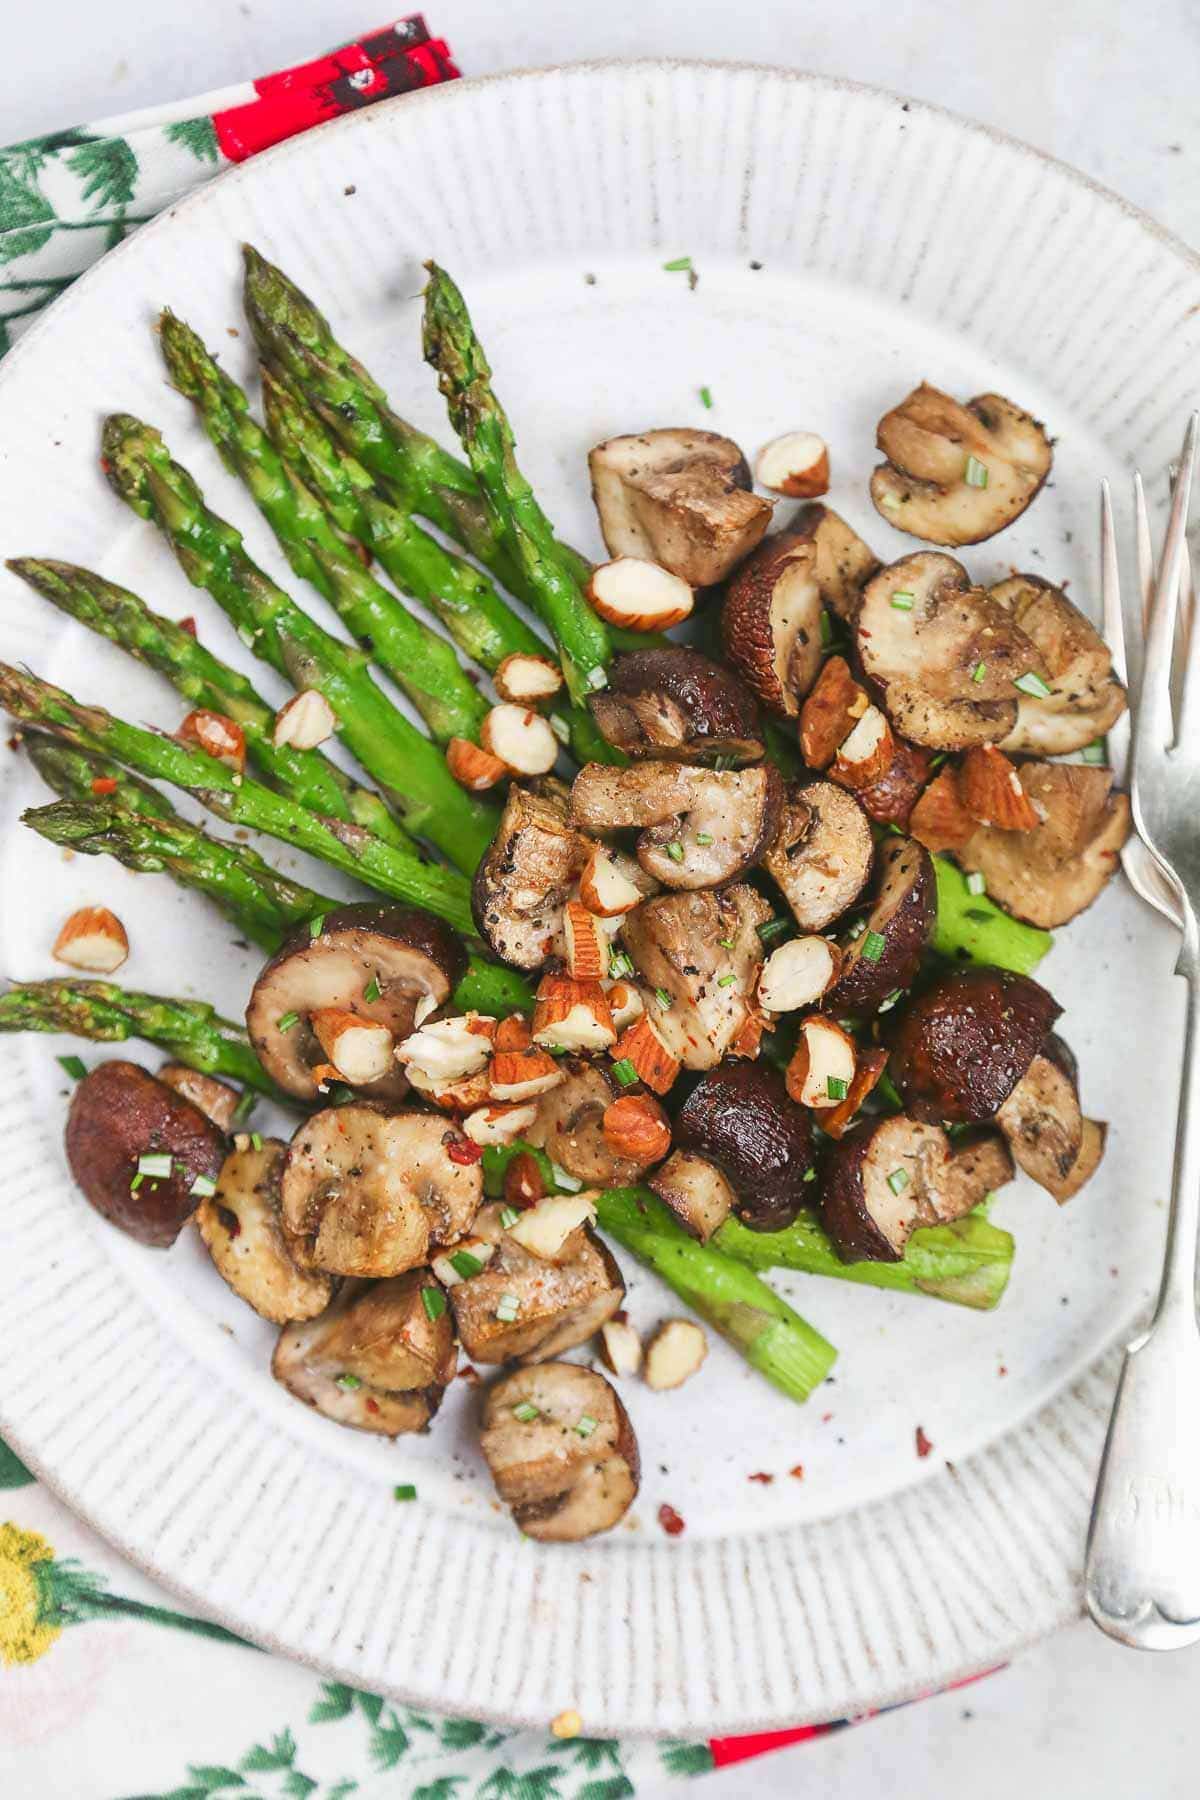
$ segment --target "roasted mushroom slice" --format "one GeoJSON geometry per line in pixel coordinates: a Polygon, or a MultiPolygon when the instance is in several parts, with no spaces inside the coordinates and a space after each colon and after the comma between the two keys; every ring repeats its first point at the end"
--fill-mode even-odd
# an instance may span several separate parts
{"type": "Polygon", "coordinates": [[[627,1414],[613,1387],[598,1373],[573,1364],[547,1362],[535,1368],[514,1371],[491,1386],[485,1402],[481,1448],[501,1499],[512,1508],[513,1521],[527,1537],[548,1542],[575,1542],[615,1527],[631,1506],[639,1486],[639,1448],[627,1414]]]}
{"type": "MultiPolygon", "coordinates": [[[[540,1362],[585,1341],[621,1307],[625,1290],[620,1271],[604,1243],[587,1224],[575,1224],[558,1246],[555,1260],[526,1249],[501,1222],[504,1207],[492,1203],[480,1209],[471,1233],[495,1250],[480,1272],[456,1283],[449,1292],[464,1353],[475,1363],[494,1364],[517,1358],[527,1362],[540,1362]]],[[[530,1216],[523,1212],[516,1224],[530,1216]]]]}
{"type": "Polygon", "coordinates": [[[697,588],[715,584],[758,544],[770,523],[773,505],[752,492],[750,471],[743,453],[732,440],[710,432],[668,428],[614,438],[595,447],[588,456],[592,490],[606,547],[613,556],[639,556],[651,559],[697,588]]]}
{"type": "Polygon", "coordinates": [[[388,1115],[365,1103],[323,1110],[306,1121],[292,1139],[281,1179],[281,1219],[290,1250],[302,1268],[335,1274],[385,1278],[424,1264],[432,1249],[454,1241],[470,1228],[483,1191],[478,1148],[464,1139],[440,1115],[406,1110],[388,1115]]]}
{"type": "Polygon", "coordinates": [[[840,515],[820,502],[806,505],[795,515],[788,529],[790,535],[803,536],[813,544],[815,555],[814,572],[821,599],[828,608],[845,622],[853,622],[864,586],[879,569],[881,561],[840,515]]]}
{"type": "Polygon", "coordinates": [[[1006,527],[1027,508],[1048,476],[1052,463],[1051,443],[1042,425],[1003,396],[983,393],[963,405],[924,382],[879,421],[876,444],[888,460],[874,471],[870,486],[872,499],[883,517],[903,531],[937,544],[962,545],[984,541],[1006,527]]]}
{"type": "Polygon", "coordinates": [[[820,931],[842,915],[858,898],[870,878],[874,855],[870,825],[856,797],[828,780],[815,780],[789,788],[779,832],[762,859],[764,867],[778,884],[799,925],[806,931],[820,931]]]}
{"type": "MultiPolygon", "coordinates": [[[[336,908],[325,915],[316,936],[308,924],[299,929],[267,963],[255,982],[245,1018],[258,1059],[284,1090],[310,1103],[319,1097],[316,1067],[334,1062],[339,1079],[353,1083],[354,1076],[369,1072],[348,1057],[339,1060],[323,1021],[337,1019],[345,1027],[360,1019],[398,1042],[412,1030],[418,1008],[425,1014],[443,1005],[466,969],[466,953],[457,934],[432,914],[399,905],[360,903],[336,908]]],[[[401,1069],[385,1054],[386,1073],[361,1084],[364,1095],[374,1099],[402,1099],[408,1084],[401,1069]]]]}
{"type": "MultiPolygon", "coordinates": [[[[894,734],[892,759],[885,772],[868,785],[855,787],[855,798],[870,818],[881,824],[893,824],[906,830],[914,807],[926,785],[932,760],[931,752],[894,734]]],[[[836,768],[831,777],[838,778],[836,768]]]]}
{"type": "Polygon", "coordinates": [[[978,826],[954,855],[965,871],[982,873],[989,896],[1005,910],[1028,923],[1049,929],[1066,923],[1092,903],[1119,868],[1121,851],[1133,827],[1127,795],[1114,790],[1112,771],[1091,764],[1023,763],[1019,771],[1022,788],[1039,820],[1030,830],[1002,830],[992,826],[978,826]]]}
{"type": "Polygon", "coordinates": [[[735,1191],[737,1217],[754,1230],[777,1230],[789,1225],[810,1194],[813,1142],[810,1115],[790,1099],[780,1073],[764,1063],[740,1062],[713,1069],[700,1080],[676,1116],[674,1134],[678,1149],[715,1163],[735,1191]]]}
{"type": "Polygon", "coordinates": [[[711,1069],[720,1063],[754,1013],[754,998],[764,952],[757,928],[771,917],[771,909],[755,890],[742,883],[721,890],[658,896],[625,917],[624,942],[647,991],[645,997],[657,1037],[669,1053],[688,1069],[711,1069]]]}
{"type": "Polygon", "coordinates": [[[630,652],[617,657],[610,668],[609,687],[589,700],[598,728],[609,743],[628,755],[695,761],[705,756],[732,758],[739,763],[761,758],[764,748],[760,720],[753,693],[729,670],[688,646],[674,646],[630,652]]]}
{"type": "Polygon", "coordinates": [[[990,1136],[955,1152],[943,1128],[902,1115],[863,1121],[829,1150],[822,1167],[821,1218],[843,1261],[900,1261],[914,1229],[960,1218],[977,1206],[993,1188],[1011,1177],[1011,1165],[1000,1141],[990,1136]]]}
{"type": "Polygon", "coordinates": [[[835,1015],[862,1015],[875,1012],[887,997],[913,983],[936,920],[937,896],[933,865],[927,850],[914,839],[896,835],[885,840],[879,851],[875,896],[863,930],[847,944],[839,978],[823,999],[824,1009],[835,1015]]]}
{"type": "Polygon", "coordinates": [[[1001,746],[1007,750],[1026,751],[1048,756],[1068,754],[1082,749],[1109,730],[1126,709],[1125,691],[1115,674],[1108,649],[1094,625],[1058,588],[1034,575],[1020,573],[990,588],[991,597],[1006,609],[1037,650],[1048,692],[1020,693],[1016,726],[1001,746]]]}
{"type": "Polygon", "coordinates": [[[1105,1125],[1084,1118],[1079,1103],[1076,1060],[1063,1040],[1052,1032],[996,1114],[996,1123],[1006,1136],[1013,1157],[1021,1169],[1062,1203],[1071,1197],[1094,1172],[1103,1154],[1105,1125]]]}
{"type": "Polygon", "coordinates": [[[521,969],[534,970],[546,960],[561,929],[564,908],[574,882],[587,860],[589,845],[568,822],[568,793],[559,782],[549,779],[533,784],[512,784],[495,839],[475,874],[471,906],[480,934],[499,958],[521,969]]]}
{"type": "Polygon", "coordinates": [[[582,830],[598,833],[642,827],[636,848],[641,867],[664,887],[690,890],[721,886],[755,864],[776,836],[782,807],[783,781],[774,765],[760,764],[740,770],[712,771],[669,761],[646,761],[623,770],[596,763],[586,765],[576,778],[571,795],[571,818],[582,830]]]}
{"type": "Polygon", "coordinates": [[[233,1129],[238,1105],[241,1097],[238,1090],[224,1081],[180,1063],[170,1062],[157,1071],[157,1079],[194,1104],[227,1136],[233,1129]]]}
{"type": "Polygon", "coordinates": [[[890,1072],[908,1112],[919,1120],[978,1123],[992,1121],[1043,1046],[1062,1009],[1049,993],[1032,979],[996,968],[976,967],[945,974],[897,1010],[891,1035],[892,1049],[890,1072]]]}
{"type": "Polygon", "coordinates": [[[977,704],[967,701],[949,701],[937,699],[911,683],[893,681],[887,685],[885,700],[886,709],[897,731],[918,744],[932,750],[953,751],[998,742],[1011,731],[1017,715],[1016,701],[1004,700],[977,704]]]}
{"type": "Polygon", "coordinates": [[[573,1058],[565,1063],[565,1080],[540,1100],[535,1121],[524,1133],[525,1140],[543,1149],[553,1162],[570,1175],[592,1187],[621,1187],[638,1181],[643,1167],[629,1157],[618,1155],[604,1137],[603,1115],[620,1091],[601,1065],[573,1058]]]}
{"type": "Polygon", "coordinates": [[[207,1186],[219,1175],[226,1148],[224,1135],[196,1105],[134,1063],[120,1060],[100,1063],[76,1084],[65,1128],[65,1150],[72,1173],[87,1200],[105,1219],[141,1243],[157,1247],[171,1246],[207,1186]]]}
{"type": "Polygon", "coordinates": [[[419,1269],[379,1282],[347,1282],[328,1310],[310,1322],[288,1324],[279,1337],[272,1360],[272,1374],[296,1397],[336,1423],[388,1437],[424,1430],[437,1410],[446,1386],[454,1377],[457,1361],[450,1316],[444,1293],[427,1269],[419,1269]]]}
{"type": "Polygon", "coordinates": [[[195,1215],[200,1234],[222,1279],[263,1318],[278,1324],[313,1318],[329,1306],[336,1284],[330,1276],[301,1269],[292,1257],[281,1227],[279,1182],[287,1146],[279,1140],[269,1138],[230,1152],[221,1167],[215,1193],[202,1199],[195,1215]]]}
{"type": "Polygon", "coordinates": [[[721,637],[725,657],[765,707],[781,716],[793,716],[819,674],[822,652],[822,598],[815,574],[816,548],[810,537],[787,531],[767,538],[736,572],[727,585],[721,613],[721,637]]]}
{"type": "Polygon", "coordinates": [[[684,1229],[702,1242],[707,1242],[731,1214],[736,1204],[736,1194],[721,1170],[707,1158],[690,1152],[676,1149],[660,1167],[647,1177],[647,1184],[671,1211],[684,1229]]]}

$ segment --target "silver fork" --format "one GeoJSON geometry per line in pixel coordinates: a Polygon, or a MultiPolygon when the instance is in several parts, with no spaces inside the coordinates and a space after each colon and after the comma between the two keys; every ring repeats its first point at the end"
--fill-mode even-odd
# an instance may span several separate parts
{"type": "MultiPolygon", "coordinates": [[[[1131,731],[1131,801],[1137,833],[1172,887],[1183,933],[1177,971],[1187,983],[1187,1008],[1172,1189],[1162,1281],[1151,1325],[1127,1346],[1097,1485],[1087,1545],[1085,1591],[1090,1616],[1110,1635],[1136,1648],[1171,1649],[1200,1639],[1200,1332],[1196,1311],[1196,1268],[1200,1205],[1200,832],[1196,825],[1200,786],[1200,631],[1185,652],[1177,719],[1172,700],[1172,664],[1184,647],[1175,635],[1200,413],[1192,416],[1185,440],[1160,570],[1153,591],[1131,731]]],[[[1108,595],[1116,593],[1115,539],[1105,579],[1108,595]]],[[[1111,537],[1111,513],[1106,494],[1103,505],[1111,537]]]]}

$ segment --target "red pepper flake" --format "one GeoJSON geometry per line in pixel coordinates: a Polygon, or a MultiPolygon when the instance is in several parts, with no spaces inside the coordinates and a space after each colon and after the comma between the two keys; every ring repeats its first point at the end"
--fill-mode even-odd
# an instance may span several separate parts
{"type": "Polygon", "coordinates": [[[916,1451],[919,1458],[924,1458],[932,1451],[933,1445],[926,1435],[922,1427],[918,1425],[915,1435],[916,1451]]]}
{"type": "Polygon", "coordinates": [[[118,783],[115,777],[95,777],[91,783],[91,792],[96,796],[109,796],[117,791],[118,783]]]}
{"type": "Polygon", "coordinates": [[[669,1504],[663,1502],[658,1511],[658,1520],[661,1527],[666,1534],[675,1537],[681,1535],[685,1529],[685,1522],[681,1515],[669,1504]]]}
{"type": "Polygon", "coordinates": [[[998,1368],[998,1376],[1003,1377],[1007,1376],[1008,1370],[1006,1365],[1000,1365],[998,1368]]]}
{"type": "Polygon", "coordinates": [[[803,1464],[797,1464],[790,1469],[789,1473],[791,1477],[800,1480],[804,1479],[805,1472],[803,1464]]]}
{"type": "Polygon", "coordinates": [[[772,1484],[775,1478],[772,1473],[762,1472],[757,1472],[749,1475],[748,1480],[765,1486],[772,1484]]]}
{"type": "Polygon", "coordinates": [[[107,476],[111,473],[112,467],[111,461],[107,457],[103,456],[99,459],[99,465],[103,473],[107,476]]]}
{"type": "Polygon", "coordinates": [[[477,1369],[473,1365],[467,1364],[459,1371],[459,1378],[473,1385],[479,1385],[482,1379],[477,1369]]]}
{"type": "Polygon", "coordinates": [[[831,1421],[834,1416],[832,1412],[826,1412],[821,1417],[821,1423],[827,1423],[831,1421]]]}
{"type": "Polygon", "coordinates": [[[194,616],[189,615],[179,621],[179,628],[195,638],[197,637],[196,622],[194,616]]]}
{"type": "Polygon", "coordinates": [[[368,1395],[364,1401],[365,1409],[372,1414],[378,1414],[380,1411],[379,1403],[372,1397],[368,1395]]]}
{"type": "Polygon", "coordinates": [[[446,1141],[447,1155],[452,1162],[461,1165],[472,1165],[480,1161],[483,1153],[482,1147],[469,1139],[457,1137],[448,1134],[446,1141]]]}

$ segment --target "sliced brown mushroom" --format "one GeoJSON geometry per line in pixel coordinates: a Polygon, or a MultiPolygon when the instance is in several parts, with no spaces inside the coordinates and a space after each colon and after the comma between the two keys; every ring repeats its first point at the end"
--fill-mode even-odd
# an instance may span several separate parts
{"type": "Polygon", "coordinates": [[[983,874],[989,896],[1002,908],[1026,922],[1047,929],[1064,924],[1091,904],[1120,867],[1120,852],[1133,827],[1127,795],[1114,790],[1112,771],[1093,765],[1032,762],[1020,765],[1020,783],[1040,822],[1030,830],[1006,830],[980,825],[953,855],[965,870],[983,874]]]}
{"type": "Polygon", "coordinates": [[[789,787],[780,829],[761,861],[779,886],[799,925],[806,931],[820,931],[837,919],[858,899],[870,877],[875,851],[869,823],[856,797],[827,780],[816,780],[789,787]]]}
{"type": "Polygon", "coordinates": [[[782,778],[774,765],[762,764],[738,770],[714,771],[657,759],[621,769],[598,763],[587,764],[576,778],[571,794],[571,819],[583,831],[598,833],[640,828],[636,849],[640,865],[664,887],[689,890],[715,887],[730,881],[756,863],[777,833],[784,793],[782,778]]]}
{"type": "Polygon", "coordinates": [[[550,956],[561,929],[565,904],[589,854],[589,845],[568,822],[568,795],[561,783],[550,779],[530,784],[512,784],[495,839],[475,874],[471,906],[480,934],[499,958],[521,969],[536,969],[550,956]]]}
{"type": "Polygon", "coordinates": [[[975,1143],[960,1156],[954,1153],[948,1134],[939,1126],[902,1115],[863,1121],[830,1149],[822,1167],[821,1218],[843,1261],[901,1261],[911,1234],[920,1227],[953,1221],[975,1208],[998,1182],[1011,1177],[1011,1166],[996,1139],[975,1143]]]}
{"type": "Polygon", "coordinates": [[[332,1305],[315,1320],[287,1325],[279,1337],[272,1360],[272,1373],[293,1395],[335,1423],[388,1437],[423,1431],[437,1410],[446,1386],[454,1377],[457,1360],[450,1315],[442,1290],[427,1269],[417,1269],[385,1281],[345,1283],[332,1305]]]}
{"type": "Polygon", "coordinates": [[[676,1149],[661,1166],[647,1177],[647,1184],[671,1211],[685,1230],[702,1242],[707,1242],[734,1210],[737,1198],[734,1189],[719,1168],[707,1158],[688,1151],[676,1149]]]}
{"type": "Polygon", "coordinates": [[[280,1221],[280,1177],[288,1146],[269,1137],[255,1147],[246,1139],[247,1148],[235,1148],[222,1163],[215,1194],[201,1199],[195,1222],[220,1277],[260,1315],[277,1324],[316,1317],[330,1304],[336,1285],[331,1277],[299,1268],[290,1253],[280,1221]]]}
{"type": "Polygon", "coordinates": [[[732,440],[710,432],[668,428],[609,439],[588,454],[592,489],[604,540],[612,556],[645,556],[697,588],[718,582],[759,543],[771,520],[773,505],[752,492],[750,471],[743,453],[732,440]]]}
{"type": "Polygon", "coordinates": [[[1006,1136],[1012,1155],[1021,1169],[1062,1203],[1071,1197],[1094,1172],[1103,1154],[1105,1125],[1083,1118],[1078,1093],[1076,1060],[1066,1044],[1052,1032],[996,1114],[996,1123],[1006,1136]]]}
{"type": "Polygon", "coordinates": [[[157,1072],[158,1079],[198,1107],[226,1136],[233,1130],[237,1108],[241,1097],[238,1090],[222,1080],[179,1063],[172,1062],[164,1065],[157,1072]]]}
{"type": "Polygon", "coordinates": [[[885,707],[900,733],[916,743],[939,749],[950,749],[1007,736],[1016,722],[1017,681],[1041,673],[1036,649],[1005,608],[985,590],[971,586],[965,570],[952,556],[920,551],[881,570],[866,586],[857,620],[856,641],[864,673],[881,688],[885,707]]]}
{"type": "Polygon", "coordinates": [[[513,1521],[526,1536],[544,1542],[575,1542],[613,1528],[627,1512],[638,1491],[640,1469],[637,1441],[625,1409],[611,1385],[597,1373],[574,1364],[550,1362],[510,1373],[490,1387],[485,1403],[481,1447],[501,1499],[512,1508],[513,1521]]]}
{"type": "Polygon", "coordinates": [[[603,1241],[587,1226],[580,1228],[565,1249],[575,1252],[551,1261],[526,1249],[500,1221],[505,1209],[497,1203],[483,1206],[472,1226],[472,1235],[496,1248],[480,1272],[455,1284],[449,1291],[464,1352],[475,1363],[494,1364],[513,1359],[539,1363],[582,1343],[621,1307],[625,1290],[619,1269],[603,1241]]]}
{"type": "Polygon", "coordinates": [[[781,716],[796,716],[801,701],[817,679],[822,657],[822,597],[815,573],[816,549],[811,537],[786,531],[767,538],[733,575],[727,586],[721,612],[721,636],[725,658],[767,709],[781,716]]]}
{"type": "Polygon", "coordinates": [[[197,1205],[206,1185],[217,1178],[225,1156],[226,1137],[197,1106],[135,1063],[117,1059],[96,1065],[75,1087],[65,1129],[65,1148],[72,1175],[93,1208],[112,1224],[141,1243],[157,1247],[170,1246],[197,1205]]]}
{"type": "Polygon", "coordinates": [[[909,1113],[919,1120],[974,1123],[991,1122],[1043,1046],[1062,1009],[1049,993],[1032,979],[996,968],[976,967],[946,973],[897,1010],[891,1035],[892,1049],[890,1072],[909,1113]]]}
{"type": "Polygon", "coordinates": [[[984,541],[1006,527],[1028,507],[1048,476],[1052,463],[1051,443],[1042,425],[1003,396],[988,393],[962,404],[924,382],[879,421],[876,444],[888,460],[874,471],[870,484],[872,499],[883,517],[903,531],[937,544],[962,545],[984,541]]]}
{"type": "Polygon", "coordinates": [[[933,864],[926,849],[914,839],[896,835],[885,840],[879,851],[875,895],[863,930],[846,945],[839,978],[824,998],[824,1009],[834,1014],[862,1015],[875,1012],[887,997],[913,983],[936,921],[937,897],[933,864]]]}
{"type": "Polygon", "coordinates": [[[1111,729],[1126,707],[1125,691],[1114,672],[1109,651],[1094,624],[1056,587],[1033,574],[1018,574],[989,588],[990,595],[1007,610],[1036,648],[1048,691],[1045,695],[1020,693],[1016,726],[1002,744],[1004,749],[1053,756],[1079,751],[1111,729]]]}
{"type": "Polygon", "coordinates": [[[620,1091],[603,1066],[580,1059],[569,1059],[565,1065],[565,1080],[539,1101],[535,1122],[524,1131],[525,1140],[544,1150],[551,1160],[570,1175],[592,1187],[619,1187],[637,1182],[642,1166],[628,1157],[618,1155],[604,1137],[603,1115],[620,1091]]]}
{"type": "Polygon", "coordinates": [[[738,1217],[754,1230],[777,1230],[788,1225],[811,1194],[813,1144],[810,1114],[790,1099],[781,1074],[765,1063],[739,1062],[713,1069],[697,1084],[676,1116],[674,1132],[677,1147],[714,1163],[734,1189],[738,1217]]]}
{"type": "Polygon", "coordinates": [[[471,1226],[482,1195],[482,1173],[476,1146],[466,1143],[441,1115],[412,1111],[385,1114],[369,1104],[352,1104],[316,1113],[302,1125],[291,1141],[281,1180],[281,1218],[290,1250],[301,1267],[335,1274],[385,1278],[426,1263],[431,1250],[460,1238],[471,1226]]]}
{"type": "Polygon", "coordinates": [[[821,599],[830,610],[846,623],[852,622],[860,602],[863,588],[880,567],[880,560],[865,542],[840,515],[824,504],[817,502],[805,506],[795,515],[788,528],[789,534],[806,537],[813,544],[815,555],[814,572],[821,599]]]}
{"type": "MultiPolygon", "coordinates": [[[[284,1090],[309,1103],[318,1099],[317,1065],[329,1065],[330,1058],[312,1025],[314,1015],[347,1013],[384,1028],[397,1043],[412,1030],[417,1010],[428,1013],[445,1003],[466,968],[466,951],[456,933],[436,917],[418,909],[396,905],[359,903],[337,908],[326,914],[315,937],[307,924],[294,933],[264,967],[254,985],[246,1015],[251,1040],[261,1062],[284,1090]]],[[[388,1073],[363,1085],[364,1096],[384,1100],[402,1099],[408,1084],[400,1067],[392,1063],[388,1073]]],[[[339,1079],[356,1073],[349,1061],[345,1069],[338,1065],[339,1079]]]]}
{"type": "MultiPolygon", "coordinates": [[[[907,829],[913,809],[926,785],[932,759],[930,752],[894,733],[892,759],[885,772],[869,785],[855,787],[855,798],[870,818],[881,824],[894,824],[903,829],[907,829]]],[[[831,772],[831,779],[838,779],[836,766],[831,772]]]]}
{"type": "Polygon", "coordinates": [[[979,1129],[969,1131],[951,1140],[950,1162],[941,1185],[954,1217],[962,1216],[980,1203],[986,1197],[1014,1179],[1013,1158],[1003,1136],[993,1130],[979,1129]]]}
{"type": "Polygon", "coordinates": [[[728,669],[687,646],[674,646],[625,653],[613,661],[607,690],[592,696],[589,703],[599,729],[607,741],[628,755],[696,761],[706,756],[731,758],[740,763],[761,758],[764,748],[758,708],[751,690],[728,669]]]}
{"type": "Polygon", "coordinates": [[[771,908],[754,889],[742,883],[721,890],[658,896],[625,917],[624,942],[645,987],[645,998],[655,1033],[667,1051],[688,1069],[709,1069],[718,1065],[754,1013],[754,1001],[764,949],[757,929],[771,917],[771,908]]]}

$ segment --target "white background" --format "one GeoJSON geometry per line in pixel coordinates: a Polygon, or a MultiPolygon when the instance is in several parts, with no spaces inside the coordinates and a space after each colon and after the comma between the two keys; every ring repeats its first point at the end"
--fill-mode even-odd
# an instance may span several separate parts
{"type": "MultiPolygon", "coordinates": [[[[761,1],[749,8],[715,0],[576,0],[429,0],[428,23],[449,39],[465,75],[593,57],[653,54],[746,59],[877,82],[984,120],[1071,162],[1122,193],[1192,244],[1200,243],[1200,108],[1200,9],[1195,0],[964,0],[955,7],[889,0],[761,1]]],[[[1154,1659],[1120,1651],[1082,1623],[1027,1655],[1017,1667],[864,1726],[712,1777],[696,1791],[717,1800],[754,1800],[809,1791],[825,1800],[889,1800],[893,1796],[992,1800],[1080,1793],[1093,1800],[1168,1800],[1195,1793],[1200,1739],[1200,1652],[1154,1659]]],[[[156,0],[57,0],[52,14],[29,5],[7,7],[0,132],[5,140],[213,88],[298,61],[385,21],[358,0],[156,0]]]]}

